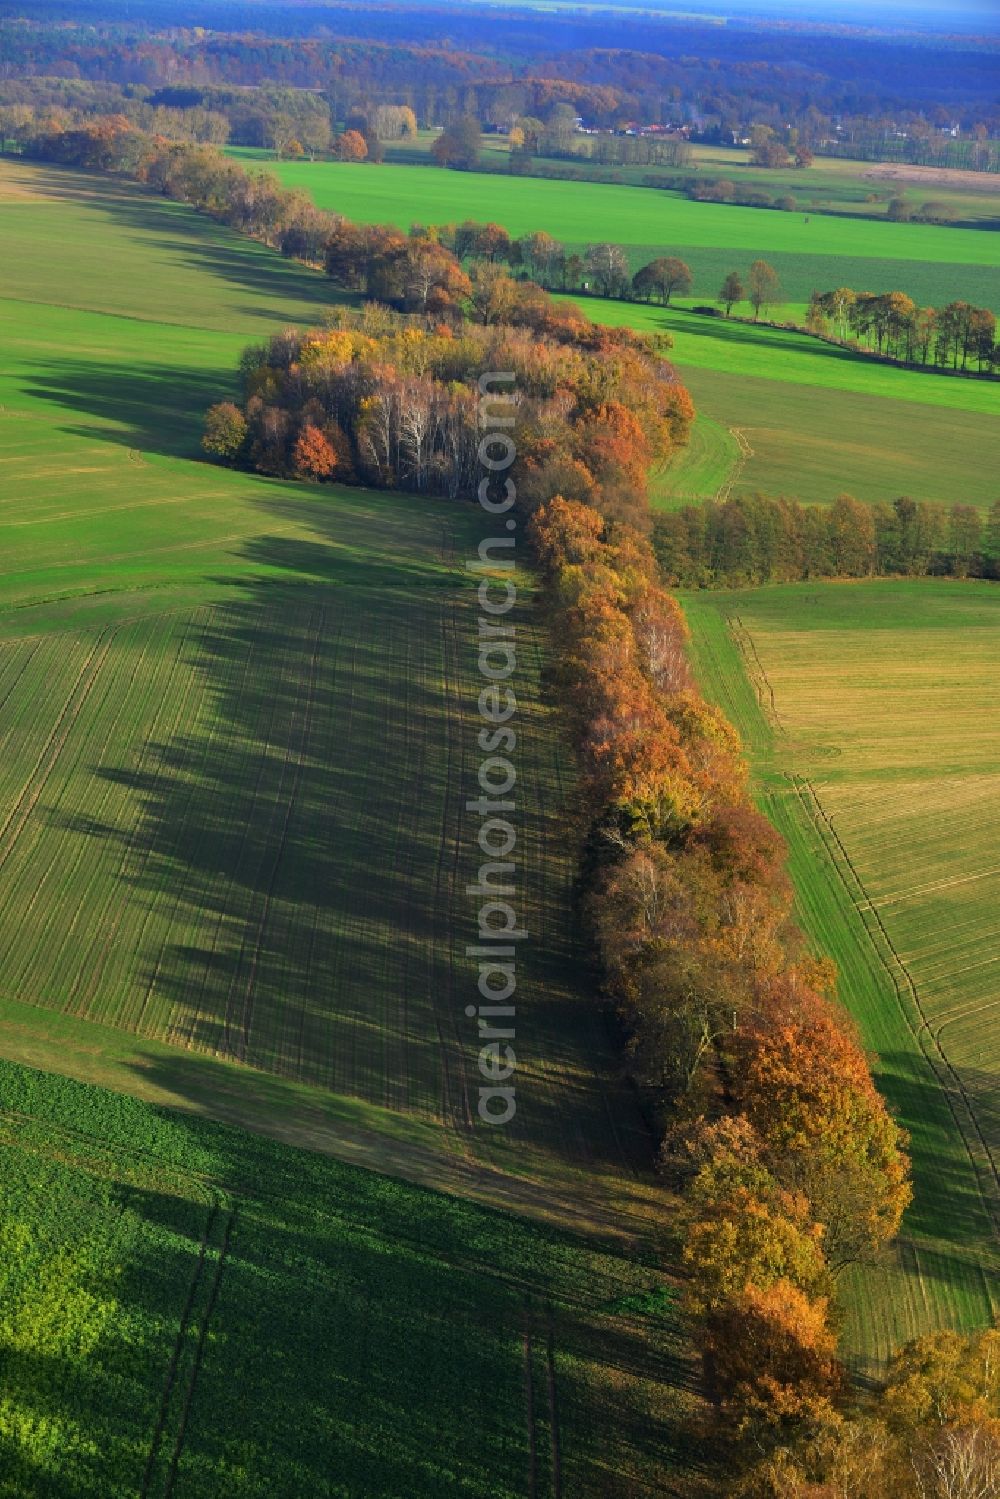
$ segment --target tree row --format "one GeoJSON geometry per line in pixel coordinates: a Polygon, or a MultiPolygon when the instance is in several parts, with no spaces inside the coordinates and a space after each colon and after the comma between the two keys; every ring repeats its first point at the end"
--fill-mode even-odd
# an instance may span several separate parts
{"type": "Polygon", "coordinates": [[[941,505],[900,496],[890,505],[864,503],[844,494],[831,505],[803,505],[798,501],[755,494],[689,505],[655,516],[652,540],[664,579],[676,587],[731,587],[829,577],[938,576],[1000,578],[1000,499],[986,515],[969,504],[941,505]]]}

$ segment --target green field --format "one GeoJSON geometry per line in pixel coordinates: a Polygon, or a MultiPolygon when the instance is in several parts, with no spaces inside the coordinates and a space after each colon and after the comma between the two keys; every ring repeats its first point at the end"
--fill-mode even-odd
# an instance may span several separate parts
{"type": "MultiPolygon", "coordinates": [[[[582,156],[571,159],[537,158],[533,169],[541,173],[578,173],[588,177],[640,186],[647,175],[683,182],[693,179],[730,180],[740,190],[755,189],[775,197],[792,195],[800,212],[817,212],[885,219],[889,199],[902,196],[916,214],[927,200],[949,205],[955,224],[996,228],[1000,225],[1000,180],[995,174],[903,167],[821,156],[807,171],[794,167],[770,169],[753,165],[750,149],[694,145],[690,165],[680,167],[636,165],[606,166],[582,156]]],[[[416,139],[386,142],[386,161],[427,166],[437,130],[421,129],[416,139]]],[[[509,138],[488,134],[484,136],[480,161],[482,171],[510,172],[509,138]]],[[[270,159],[269,154],[234,149],[234,153],[252,159],[270,159]]]]}
{"type": "MultiPolygon", "coordinates": [[[[725,273],[734,268],[745,272],[753,259],[763,255],[776,266],[790,303],[805,303],[813,292],[844,284],[867,290],[904,290],[922,304],[939,305],[959,297],[1000,310],[997,269],[1000,265],[1000,238],[988,231],[798,213],[694,202],[683,196],[625,185],[552,181],[390,164],[297,163],[261,161],[287,185],[306,189],[320,206],[361,222],[444,224],[469,218],[500,223],[517,236],[543,228],[572,248],[605,237],[625,246],[635,267],[664,252],[682,256],[694,271],[696,300],[714,300],[725,273]]],[[[238,149],[230,153],[245,161],[261,160],[261,154],[238,149]]]]}
{"type": "Polygon", "coordinates": [[[392,1499],[461,1494],[501,1499],[568,1494],[611,1499],[673,1492],[665,1473],[677,1462],[676,1417],[688,1368],[668,1285],[650,1263],[537,1225],[246,1134],[5,1062],[0,1063],[0,1154],[4,1183],[0,1300],[4,1385],[0,1408],[0,1455],[4,1493],[52,1499],[217,1499],[220,1495],[392,1499]]]}
{"type": "MultiPolygon", "coordinates": [[[[971,503],[986,509],[994,500],[1000,384],[891,368],[797,333],[658,308],[587,298],[584,309],[599,321],[671,333],[673,356],[702,416],[692,447],[656,485],[655,502],[666,505],[727,493],[761,491],[828,503],[845,490],[871,502],[890,501],[901,494],[942,503],[971,503]]],[[[725,270],[764,252],[775,262],[793,301],[824,285],[902,286],[926,301],[948,300],[958,295],[996,305],[1000,240],[992,233],[823,217],[805,224],[799,216],[697,203],[638,189],[590,183],[552,183],[388,165],[378,167],[276,163],[282,181],[309,189],[319,203],[358,219],[439,222],[468,216],[498,220],[519,233],[543,227],[572,243],[595,237],[595,222],[612,238],[659,253],[668,249],[686,256],[697,272],[706,250],[723,258],[689,301],[714,297],[725,270]]],[[[780,315],[802,319],[802,305],[790,305],[780,315]]]]}
{"type": "Polygon", "coordinates": [[[0,307],[8,363],[0,380],[0,457],[6,481],[0,587],[0,697],[5,725],[0,830],[0,996],[247,1066],[349,1101],[366,1129],[436,1139],[446,1162],[505,1164],[527,1178],[560,1180],[575,1213],[582,1193],[604,1209],[623,1195],[616,1168],[644,1161],[648,1145],[634,1105],[611,1075],[613,1047],[568,951],[568,903],[574,853],[558,835],[567,790],[565,758],[536,694],[541,645],[527,587],[522,618],[524,824],[521,844],[525,915],[537,945],[524,970],[523,1102],[509,1131],[470,1131],[472,1036],[464,1025],[465,942],[472,928],[476,852],[462,809],[476,765],[475,595],[463,564],[481,536],[478,510],[340,488],[311,489],[218,469],[196,460],[200,412],[231,385],[238,348],[289,317],[317,317],[324,281],[140,192],[40,171],[31,197],[7,198],[7,295],[0,307]],[[57,292],[76,307],[34,301],[37,251],[56,213],[78,255],[79,274],[57,292]],[[153,245],[157,286],[171,323],[139,316],[144,257],[153,245]],[[246,287],[273,267],[281,297],[277,324],[269,299],[246,287]]]}
{"type": "MultiPolygon", "coordinates": [[[[694,398],[700,422],[738,432],[742,452],[733,455],[726,482],[733,493],[760,491],[825,502],[846,491],[870,502],[891,500],[901,494],[945,504],[960,502],[987,508],[995,500],[1000,384],[886,367],[800,333],[592,298],[582,304],[596,320],[671,334],[673,358],[694,398]]],[[[679,503],[696,487],[702,498],[718,493],[717,469],[726,459],[717,439],[699,435],[696,423],[695,449],[699,453],[711,446],[717,459],[701,470],[697,457],[684,454],[660,483],[659,504],[679,503]]]]}
{"type": "Polygon", "coordinates": [[[313,488],[215,468],[199,459],[200,413],[231,388],[240,347],[286,324],[319,318],[329,284],[177,207],[119,183],[14,164],[0,166],[5,271],[0,386],[0,745],[0,1106],[14,1238],[4,1260],[12,1347],[0,1410],[0,1467],[25,1474],[19,1494],[219,1495],[579,1494],[622,1494],[667,1493],[692,1373],[655,1264],[671,1260],[672,1203],[651,1172],[651,1144],[587,974],[574,954],[569,895],[576,851],[566,836],[567,760],[537,687],[543,644],[526,575],[519,625],[520,909],[532,937],[519,970],[518,1114],[505,1131],[474,1128],[477,1036],[464,1015],[477,975],[465,958],[478,853],[463,807],[476,784],[476,596],[464,564],[483,532],[478,508],[333,486],[313,488]],[[280,1144],[204,1130],[196,1115],[250,1127],[280,1144]],[[333,1157],[454,1194],[447,1198],[334,1164],[333,1157]],[[68,1329],[53,1325],[56,1304],[74,1309],[68,1329]],[[81,1093],[73,1079],[127,1093],[81,1093]]]}
{"type": "Polygon", "coordinates": [[[992,710],[995,665],[1000,647],[1000,596],[991,585],[926,580],[849,584],[827,583],[684,596],[701,684],[737,724],[749,750],[760,804],[788,839],[801,919],[818,949],[835,957],[841,973],[841,997],[878,1057],[878,1082],[912,1137],[915,1195],[897,1251],[879,1270],[856,1277],[846,1343],[878,1356],[929,1325],[982,1326],[998,1308],[998,1090],[997,917],[1000,883],[996,852],[1000,820],[1000,735],[992,710]]]}

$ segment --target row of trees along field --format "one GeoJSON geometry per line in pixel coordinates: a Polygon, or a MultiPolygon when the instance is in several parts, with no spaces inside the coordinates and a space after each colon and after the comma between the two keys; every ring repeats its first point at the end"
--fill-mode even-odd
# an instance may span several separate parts
{"type": "Polygon", "coordinates": [[[548,585],[553,637],[560,646],[551,674],[580,763],[580,811],[589,830],[588,907],[607,982],[627,1027],[631,1068],[662,1122],[662,1167],[682,1194],[685,1206],[686,1303],[703,1355],[706,1385],[732,1479],[747,1494],[786,1494],[788,1474],[838,1470],[858,1458],[858,1431],[865,1431],[867,1474],[904,1496],[915,1453],[928,1473],[954,1455],[993,1461],[998,1449],[989,1416],[992,1345],[931,1340],[897,1360],[883,1406],[858,1411],[836,1354],[836,1280],[843,1268],[874,1254],[894,1234],[909,1196],[904,1141],[874,1087],[866,1059],[835,1003],[832,965],[811,957],[793,923],[781,839],[751,806],[736,734],[698,695],[688,671],[682,615],[659,581],[655,553],[639,532],[647,520],[646,469],[686,437],[691,405],[649,340],[590,325],[575,308],[552,304],[538,289],[510,282],[514,299],[488,321],[443,323],[378,307],[343,313],[324,331],[283,333],[245,355],[246,407],[221,404],[210,412],[206,445],[223,457],[310,478],[334,474],[454,495],[471,492],[477,472],[474,380],[484,366],[516,371],[515,478],[548,585]],[[975,1372],[975,1399],[929,1410],[914,1393],[911,1367],[949,1356],[975,1372]]]}
{"type": "Polygon", "coordinates": [[[904,1140],[873,1084],[866,1057],[836,1003],[833,965],[812,956],[794,922],[782,840],[751,804],[737,735],[698,694],[687,667],[683,616],[660,582],[653,552],[633,526],[558,496],[533,514],[529,530],[545,574],[556,658],[550,674],[579,760],[581,812],[589,829],[588,911],[606,980],[628,1030],[630,1067],[662,1123],[662,1168],[683,1199],[686,1308],[702,1354],[712,1425],[703,1435],[726,1471],[706,1480],[705,1493],[760,1499],[951,1495],[951,1471],[996,1474],[1000,1460],[1000,1335],[929,1337],[895,1357],[884,1392],[864,1401],[852,1392],[837,1356],[837,1278],[847,1266],[870,1258],[895,1234],[910,1196],[904,1140]]]}
{"type": "Polygon", "coordinates": [[[949,507],[900,496],[891,505],[863,503],[845,494],[829,506],[812,506],[757,494],[709,501],[656,515],[653,526],[653,545],[665,580],[675,587],[738,586],[829,577],[938,576],[1000,578],[1000,500],[996,501],[985,516],[973,506],[957,503],[949,507]]]}
{"type": "Polygon", "coordinates": [[[972,360],[981,373],[1000,364],[996,337],[997,321],[993,311],[957,300],[940,309],[919,307],[908,295],[897,290],[879,294],[842,287],[828,292],[814,292],[809,305],[807,324],[809,331],[833,337],[846,346],[859,346],[904,363],[967,370],[972,360]]]}
{"type": "MultiPolygon", "coordinates": [[[[466,296],[466,266],[479,299],[474,304],[488,322],[498,300],[512,296],[514,277],[529,277],[547,290],[595,292],[603,296],[669,304],[674,296],[687,295],[695,282],[690,265],[677,256],[659,255],[632,274],[626,250],[612,242],[594,242],[582,253],[571,251],[544,230],[514,239],[500,224],[471,221],[434,227],[413,226],[408,236],[392,226],[357,225],[335,214],[318,210],[304,190],[283,188],[271,173],[247,170],[206,143],[172,140],[143,131],[124,115],[89,116],[81,125],[45,115],[21,136],[24,152],[41,159],[126,174],[292,256],[324,267],[338,286],[417,311],[444,311],[466,296]],[[406,260],[421,260],[423,273],[407,279],[406,260]]],[[[940,311],[919,308],[901,292],[878,295],[839,290],[813,296],[808,330],[890,358],[965,370],[973,359],[982,374],[1000,364],[994,314],[958,300],[940,311]]],[[[781,281],[769,262],[757,258],[746,276],[732,270],[721,284],[717,300],[728,315],[745,300],[757,319],[782,301],[781,281]]],[[[369,146],[358,130],[339,137],[350,149],[340,153],[361,160],[369,146]]]]}

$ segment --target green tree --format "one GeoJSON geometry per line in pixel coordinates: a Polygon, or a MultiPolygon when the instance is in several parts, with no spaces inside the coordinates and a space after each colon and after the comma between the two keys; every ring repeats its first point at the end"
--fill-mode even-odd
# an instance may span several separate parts
{"type": "Polygon", "coordinates": [[[247,420],[237,406],[230,402],[223,402],[211,406],[206,414],[202,448],[212,456],[226,462],[234,462],[243,450],[248,434],[247,420]]]}

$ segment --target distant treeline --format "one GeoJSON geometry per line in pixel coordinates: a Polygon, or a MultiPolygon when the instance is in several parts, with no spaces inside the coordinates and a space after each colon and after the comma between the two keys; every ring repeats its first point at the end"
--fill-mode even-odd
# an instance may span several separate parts
{"type": "Polygon", "coordinates": [[[844,494],[830,506],[804,505],[795,500],[755,495],[706,502],[655,515],[652,542],[665,580],[675,587],[738,586],[829,577],[938,576],[1000,578],[1000,499],[985,514],[968,504],[941,505],[900,497],[891,504],[867,504],[844,494]]]}
{"type": "Polygon", "coordinates": [[[519,116],[543,118],[554,105],[568,106],[593,126],[620,128],[636,123],[695,127],[702,137],[731,145],[755,125],[798,130],[802,144],[813,149],[848,140],[855,152],[878,140],[884,157],[901,145],[921,161],[950,162],[958,147],[969,148],[961,163],[991,169],[1000,123],[995,84],[995,53],[988,38],[902,39],[840,28],[836,34],[790,25],[775,27],[610,11],[597,14],[512,8],[512,24],[494,27],[467,6],[398,5],[338,6],[206,3],[196,6],[149,0],[139,9],[123,0],[105,0],[97,17],[89,0],[22,1],[15,17],[0,19],[0,50],[6,77],[63,76],[132,87],[279,86],[322,94],[336,121],[378,102],[410,106],[422,126],[447,125],[462,115],[473,115],[485,126],[502,126],[519,116]]]}
{"type": "MultiPolygon", "coordinates": [[[[59,78],[28,78],[0,80],[0,148],[8,142],[24,149],[34,137],[88,126],[96,117],[114,115],[149,135],[220,145],[233,144],[274,150],[278,155],[289,154],[316,156],[330,152],[337,123],[326,98],[307,90],[277,86],[127,86],[59,78]]],[[[392,140],[417,127],[411,112],[400,106],[371,105],[365,113],[347,117],[345,128],[359,130],[366,138],[368,156],[378,156],[374,142],[392,140]]]]}
{"type": "Polygon", "coordinates": [[[903,164],[991,173],[1000,172],[1000,142],[990,138],[986,129],[974,130],[970,139],[955,139],[927,130],[923,122],[913,122],[910,131],[902,139],[897,129],[887,125],[880,128],[868,121],[859,119],[849,122],[840,141],[824,146],[824,155],[874,162],[897,162],[903,164]]]}

